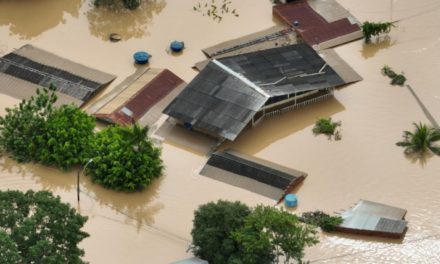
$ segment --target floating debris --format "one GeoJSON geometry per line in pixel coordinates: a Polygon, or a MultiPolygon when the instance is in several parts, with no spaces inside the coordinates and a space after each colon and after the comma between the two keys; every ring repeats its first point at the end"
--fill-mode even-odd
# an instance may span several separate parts
{"type": "Polygon", "coordinates": [[[236,9],[231,8],[232,1],[230,0],[200,0],[197,5],[193,6],[193,10],[199,12],[201,12],[203,16],[207,16],[213,18],[211,19],[216,20],[221,23],[223,16],[227,14],[231,14],[236,17],[240,17],[239,16],[236,9]]]}

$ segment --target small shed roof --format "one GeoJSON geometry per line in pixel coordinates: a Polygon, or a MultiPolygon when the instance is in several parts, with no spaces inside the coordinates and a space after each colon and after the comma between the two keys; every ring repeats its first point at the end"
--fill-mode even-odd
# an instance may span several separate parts
{"type": "Polygon", "coordinates": [[[288,168],[271,162],[228,150],[223,152],[214,152],[202,170],[200,174],[222,181],[229,183],[238,187],[245,188],[255,192],[278,200],[282,199],[285,193],[288,193],[307,177],[306,173],[288,168]],[[218,169],[225,172],[219,173],[218,169]]]}
{"type": "MultiPolygon", "coordinates": [[[[107,84],[113,80],[115,76],[101,72],[63,58],[30,45],[25,45],[19,49],[0,58],[0,72],[9,75],[26,82],[35,84],[39,86],[48,87],[52,84],[56,86],[58,92],[65,94],[71,97],[75,98],[83,103],[89,99],[107,84]]],[[[6,91],[7,94],[13,94],[13,91],[6,91]]]]}
{"type": "Polygon", "coordinates": [[[214,136],[225,138],[233,141],[245,127],[256,113],[265,103],[270,97],[244,77],[237,74],[221,63],[214,60],[209,63],[166,108],[164,113],[179,120],[187,126],[207,133],[214,136]]]}
{"type": "Polygon", "coordinates": [[[319,90],[342,85],[346,83],[339,76],[318,53],[306,44],[295,44],[287,46],[263,50],[219,59],[220,62],[226,65],[237,73],[241,74],[260,87],[271,96],[279,96],[313,90],[319,90]]]}
{"type": "Polygon", "coordinates": [[[181,91],[185,84],[183,80],[167,69],[157,69],[149,68],[141,74],[131,79],[130,83],[125,83],[121,86],[116,88],[101,100],[95,103],[101,107],[95,111],[94,115],[98,118],[110,123],[129,124],[133,121],[139,121],[142,126],[151,125],[159,118],[164,108],[173,98],[168,98],[166,104],[156,105],[161,101],[166,99],[177,88],[181,91]],[[133,113],[132,117],[128,116],[123,109],[127,109],[133,113]]]}
{"type": "Polygon", "coordinates": [[[337,227],[338,231],[361,234],[379,236],[394,238],[400,238],[405,234],[407,227],[407,221],[403,220],[407,211],[404,209],[391,206],[379,203],[363,200],[361,200],[352,208],[342,213],[341,216],[344,220],[342,224],[337,227]]]}
{"type": "Polygon", "coordinates": [[[316,49],[323,49],[339,45],[357,39],[362,38],[362,31],[357,20],[353,16],[334,0],[315,0],[311,1],[303,0],[298,0],[290,3],[277,5],[273,7],[273,13],[282,20],[291,26],[295,28],[298,33],[305,42],[316,49]],[[299,25],[294,26],[295,21],[299,21],[299,25]]]}

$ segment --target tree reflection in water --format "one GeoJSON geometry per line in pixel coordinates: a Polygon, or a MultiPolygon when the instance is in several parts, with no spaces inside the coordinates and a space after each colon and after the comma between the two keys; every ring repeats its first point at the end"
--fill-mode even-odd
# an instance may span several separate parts
{"type": "Polygon", "coordinates": [[[86,13],[89,23],[89,27],[91,34],[102,39],[107,40],[112,32],[121,35],[123,41],[133,38],[142,38],[147,32],[147,25],[151,23],[154,16],[160,13],[166,6],[166,0],[142,0],[140,7],[135,10],[131,10],[127,9],[122,6],[122,1],[120,1],[120,6],[107,6],[93,7],[86,13]]]}
{"type": "Polygon", "coordinates": [[[41,0],[37,1],[33,0],[0,0],[0,26],[9,26],[10,35],[17,35],[21,39],[30,39],[37,36],[46,31],[56,26],[60,23],[66,23],[65,14],[69,14],[74,17],[78,17],[80,8],[84,0],[41,0]]]}

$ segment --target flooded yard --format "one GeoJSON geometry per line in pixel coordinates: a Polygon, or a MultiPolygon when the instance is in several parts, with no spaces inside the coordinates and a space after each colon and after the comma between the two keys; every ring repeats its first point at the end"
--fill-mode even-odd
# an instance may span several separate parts
{"type": "MultiPolygon", "coordinates": [[[[299,204],[297,212],[320,209],[330,213],[339,212],[353,205],[361,198],[408,209],[409,231],[403,241],[376,240],[363,237],[322,234],[318,245],[307,250],[305,259],[315,263],[440,263],[440,158],[435,156],[410,160],[395,143],[401,139],[402,131],[412,129],[412,122],[429,122],[407,87],[391,86],[388,79],[381,75],[380,70],[385,64],[404,73],[415,92],[436,120],[440,122],[440,60],[440,3],[432,0],[411,1],[407,0],[338,0],[342,5],[361,21],[399,21],[389,36],[367,46],[362,40],[336,47],[337,52],[364,80],[335,91],[335,98],[264,120],[255,128],[246,130],[233,142],[222,146],[306,172],[309,176],[298,190],[299,204]],[[317,117],[328,117],[342,121],[342,141],[331,141],[323,136],[314,136],[311,130],[317,117]]],[[[56,0],[26,1],[0,0],[0,56],[29,43],[82,64],[119,76],[100,96],[106,93],[136,70],[131,55],[138,50],[146,50],[153,55],[149,66],[169,69],[188,82],[197,74],[190,66],[205,58],[200,50],[220,42],[264,29],[278,23],[272,19],[271,3],[267,0],[242,0],[231,3],[240,16],[226,15],[220,23],[192,10],[197,1],[167,0],[143,1],[141,8],[133,12],[120,14],[107,10],[95,9],[89,1],[74,0],[66,1],[56,0]],[[166,52],[170,40],[184,40],[187,47],[182,55],[174,56],[166,52]],[[122,41],[113,44],[106,39],[111,32],[122,35],[122,41]]],[[[76,169],[66,173],[54,169],[32,164],[19,164],[4,156],[0,158],[0,189],[51,190],[90,218],[83,229],[91,235],[79,245],[85,249],[85,260],[95,263],[167,263],[190,256],[186,251],[190,242],[193,212],[199,205],[219,199],[240,200],[251,206],[261,204],[274,205],[274,201],[254,193],[197,175],[208,158],[200,149],[209,149],[206,138],[174,132],[181,142],[191,142],[185,145],[177,143],[170,136],[156,135],[164,138],[162,145],[165,173],[143,192],[131,194],[112,192],[92,183],[88,177],[81,177],[81,202],[76,201],[76,169]]],[[[4,108],[14,105],[19,100],[0,94],[0,114],[4,114],[4,108]]]]}

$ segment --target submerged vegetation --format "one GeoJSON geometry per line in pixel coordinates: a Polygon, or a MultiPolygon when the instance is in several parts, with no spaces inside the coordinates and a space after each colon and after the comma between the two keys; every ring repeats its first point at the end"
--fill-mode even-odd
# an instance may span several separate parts
{"type": "Polygon", "coordinates": [[[91,176],[93,181],[113,190],[131,192],[140,190],[149,185],[153,179],[159,177],[161,174],[163,166],[160,157],[160,149],[156,148],[151,141],[147,137],[148,128],[140,128],[137,124],[131,127],[110,126],[97,133],[91,145],[89,160],[92,160],[86,170],[87,174],[91,176]]]}
{"type": "Polygon", "coordinates": [[[147,137],[147,128],[141,128],[136,125],[131,127],[111,126],[95,134],[95,119],[77,107],[72,105],[54,106],[57,99],[54,86],[49,89],[37,90],[36,96],[22,102],[17,106],[6,110],[6,115],[0,118],[0,149],[19,162],[36,162],[66,170],[87,160],[93,160],[87,168],[87,172],[92,176],[92,180],[108,188],[123,191],[132,191],[139,190],[151,183],[152,179],[160,176],[162,171],[162,161],[160,157],[160,151],[147,137]]]}
{"type": "Polygon", "coordinates": [[[304,248],[318,243],[315,227],[300,222],[297,216],[270,206],[258,206],[253,209],[239,202],[220,201],[212,202],[201,206],[195,211],[194,224],[191,234],[193,238],[192,252],[197,256],[213,264],[234,263],[264,264],[279,263],[280,257],[287,263],[294,261],[301,263],[304,254],[304,248]]]}
{"type": "Polygon", "coordinates": [[[437,155],[440,155],[440,145],[435,143],[440,141],[440,130],[426,125],[421,123],[412,123],[415,127],[414,132],[406,131],[403,132],[403,141],[397,142],[395,145],[400,146],[405,148],[405,153],[411,155],[422,155],[428,151],[430,151],[437,155]]]}
{"type": "Polygon", "coordinates": [[[320,118],[317,120],[313,129],[313,133],[317,135],[320,134],[324,134],[328,136],[330,139],[333,135],[335,140],[340,140],[342,137],[340,130],[337,128],[341,126],[341,122],[340,121],[334,122],[332,121],[331,117],[328,118],[320,118]]]}
{"type": "Polygon", "coordinates": [[[199,1],[193,8],[194,11],[202,13],[203,16],[207,16],[212,18],[214,20],[218,20],[216,21],[221,22],[224,16],[225,15],[230,13],[231,14],[236,17],[240,17],[236,10],[231,7],[232,1],[230,0],[205,0],[203,1],[199,1]]]}
{"type": "Polygon", "coordinates": [[[383,33],[388,33],[390,32],[392,27],[396,27],[395,26],[394,22],[380,22],[374,23],[376,22],[369,22],[367,21],[363,23],[362,28],[363,33],[366,44],[367,43],[371,42],[371,38],[374,36],[378,36],[383,33]]]}
{"type": "Polygon", "coordinates": [[[324,231],[326,232],[330,232],[335,231],[336,227],[342,223],[343,219],[339,216],[331,216],[321,211],[315,211],[311,212],[304,212],[300,218],[300,221],[311,225],[318,226],[324,231]]]}
{"type": "Polygon", "coordinates": [[[381,71],[382,71],[382,73],[390,78],[391,78],[391,84],[393,85],[397,85],[401,86],[404,85],[407,79],[406,78],[403,74],[404,73],[399,74],[395,73],[389,66],[385,65],[384,66],[381,71]]]}
{"type": "Polygon", "coordinates": [[[81,258],[84,254],[83,250],[78,248],[78,244],[89,235],[81,230],[88,218],[80,215],[69,205],[61,202],[59,197],[55,197],[50,193],[46,191],[35,192],[30,190],[25,193],[17,191],[0,191],[0,252],[1,262],[14,264],[25,263],[85,263],[81,258]]]}
{"type": "MultiPolygon", "coordinates": [[[[108,5],[106,6],[120,7],[121,0],[94,0],[94,5],[97,6],[108,5]]],[[[133,10],[139,7],[141,3],[141,0],[122,0],[122,3],[124,7],[128,9],[133,10]]]]}

